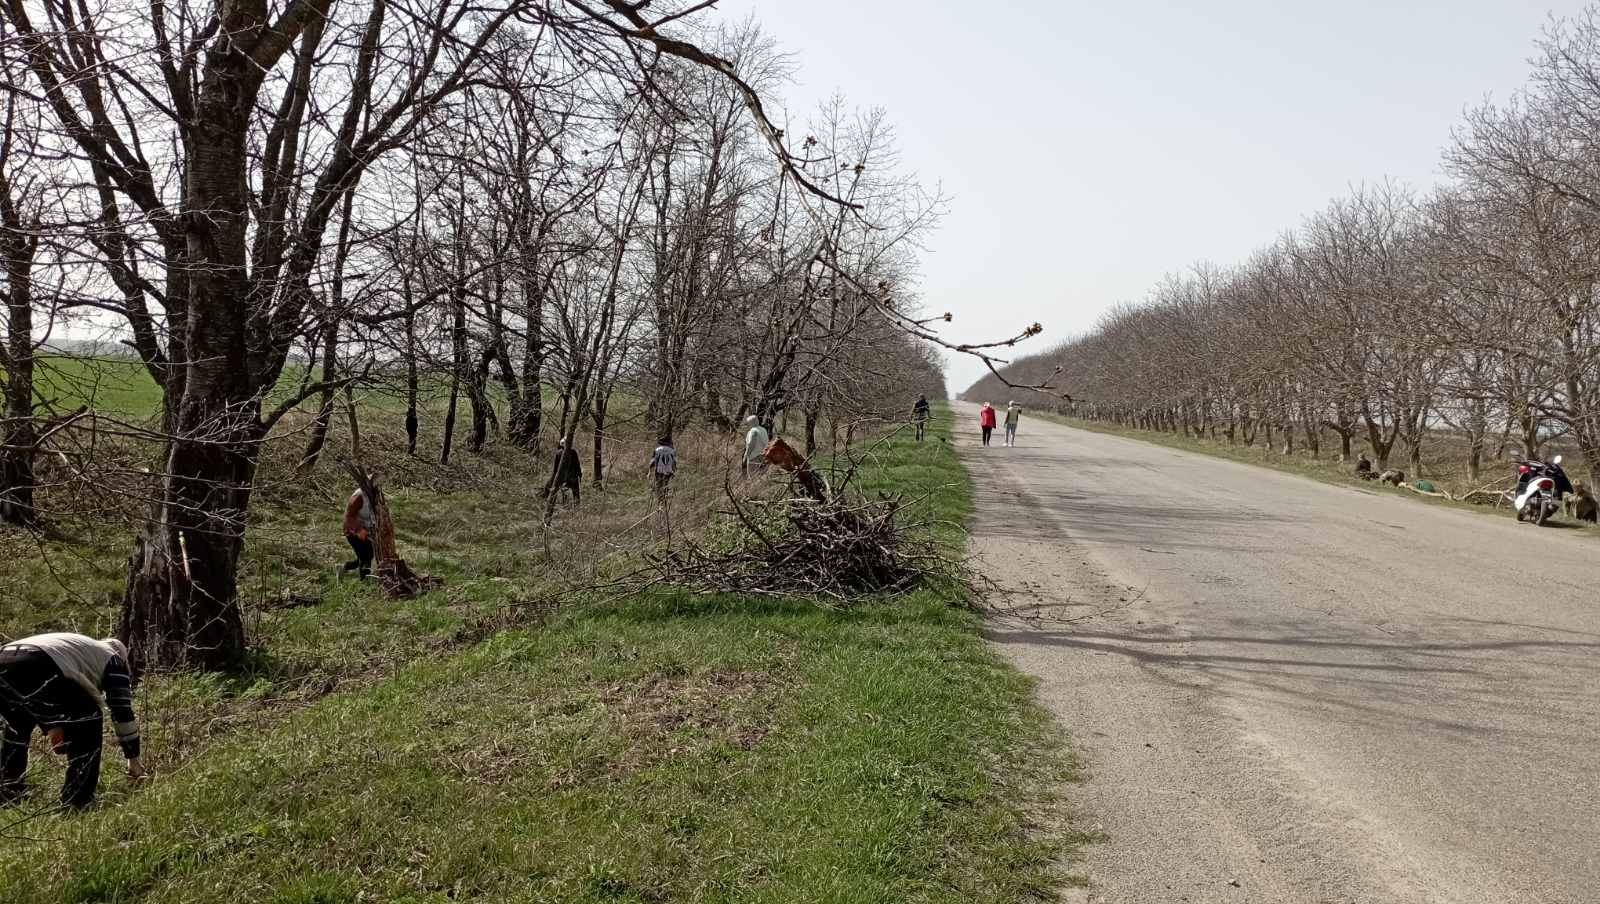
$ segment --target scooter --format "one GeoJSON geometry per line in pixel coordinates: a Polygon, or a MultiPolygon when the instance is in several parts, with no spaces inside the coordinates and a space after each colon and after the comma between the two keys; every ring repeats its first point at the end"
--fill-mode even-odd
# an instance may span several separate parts
{"type": "Polygon", "coordinates": [[[1513,495],[1517,521],[1531,521],[1537,525],[1544,525],[1559,508],[1562,495],[1571,492],[1573,487],[1561,466],[1562,457],[1558,455],[1549,463],[1528,459],[1518,461],[1518,482],[1513,495]]]}

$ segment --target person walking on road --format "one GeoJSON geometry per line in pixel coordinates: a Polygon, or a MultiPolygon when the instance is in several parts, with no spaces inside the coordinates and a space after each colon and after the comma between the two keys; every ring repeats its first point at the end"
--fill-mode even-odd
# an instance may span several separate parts
{"type": "Polygon", "coordinates": [[[925,396],[920,394],[913,406],[912,419],[915,429],[915,438],[918,443],[924,441],[925,428],[930,416],[930,406],[925,396]]]}
{"type": "Polygon", "coordinates": [[[1022,409],[1018,402],[1012,401],[1008,405],[1004,421],[1005,427],[1005,445],[1009,447],[1015,447],[1015,437],[1022,409]]]}
{"type": "Polygon", "coordinates": [[[984,402],[979,412],[982,438],[982,445],[988,447],[990,443],[993,431],[996,425],[996,412],[990,403],[984,402]]]}
{"type": "Polygon", "coordinates": [[[31,734],[37,728],[43,730],[54,752],[68,756],[66,775],[60,794],[61,805],[81,810],[94,800],[100,772],[103,730],[102,701],[110,711],[121,749],[128,762],[128,774],[137,780],[145,774],[140,761],[140,733],[133,707],[131,670],[127,648],[118,638],[97,639],[74,633],[49,633],[26,637],[0,647],[0,719],[5,725],[0,747],[0,806],[17,802],[24,795],[31,734]]]}

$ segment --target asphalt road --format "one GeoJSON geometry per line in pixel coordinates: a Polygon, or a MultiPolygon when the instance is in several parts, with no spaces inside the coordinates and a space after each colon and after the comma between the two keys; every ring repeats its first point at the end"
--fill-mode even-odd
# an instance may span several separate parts
{"type": "Polygon", "coordinates": [[[994,620],[990,638],[1011,661],[1040,679],[1039,696],[1071,736],[1088,776],[1067,794],[1080,825],[1106,833],[1077,866],[1091,881],[1076,899],[1131,904],[1174,902],[1460,902],[1600,902],[1600,538],[1574,530],[1541,528],[1024,418],[1017,447],[978,447],[975,407],[958,405],[957,442],[977,483],[978,507],[973,544],[986,572],[1010,589],[1015,615],[994,620]]]}

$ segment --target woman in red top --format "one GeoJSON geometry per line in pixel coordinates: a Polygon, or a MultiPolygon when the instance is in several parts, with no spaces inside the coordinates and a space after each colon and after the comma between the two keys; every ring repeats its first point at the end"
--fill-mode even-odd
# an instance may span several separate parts
{"type": "Polygon", "coordinates": [[[364,580],[370,576],[374,555],[374,538],[372,533],[375,528],[375,516],[370,503],[362,490],[357,488],[348,499],[344,513],[343,528],[347,541],[356,555],[355,559],[342,565],[336,574],[340,576],[351,571],[357,571],[360,578],[364,580]]]}
{"type": "Polygon", "coordinates": [[[982,442],[983,446],[989,446],[992,433],[996,425],[996,412],[990,403],[984,402],[980,410],[980,423],[982,434],[982,442]]]}

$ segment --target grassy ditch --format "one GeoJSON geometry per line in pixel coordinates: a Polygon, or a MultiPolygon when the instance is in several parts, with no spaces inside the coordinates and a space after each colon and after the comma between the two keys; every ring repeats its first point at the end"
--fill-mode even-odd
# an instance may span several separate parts
{"type": "MultiPolygon", "coordinates": [[[[95,810],[72,817],[42,812],[59,779],[57,762],[36,770],[34,800],[20,810],[0,811],[0,901],[113,902],[595,901],[1020,901],[1050,895],[1068,836],[1051,828],[1055,803],[1046,792],[1071,771],[1025,681],[986,649],[956,587],[926,586],[908,594],[838,610],[785,600],[687,596],[667,588],[571,608],[540,625],[509,628],[478,642],[398,645],[372,676],[303,701],[247,713],[193,754],[138,789],[108,777],[95,810]]],[[[520,582],[471,578],[499,550],[511,556],[521,539],[482,537],[468,544],[430,546],[432,568],[456,567],[453,589],[407,604],[381,604],[360,588],[314,607],[291,610],[270,638],[308,663],[369,647],[390,622],[456,621],[458,607],[500,606],[520,582]]],[[[865,488],[918,495],[954,549],[971,502],[970,485],[949,445],[893,438],[875,451],[865,468],[865,488]]],[[[151,744],[187,729],[179,713],[151,744]]]]}

